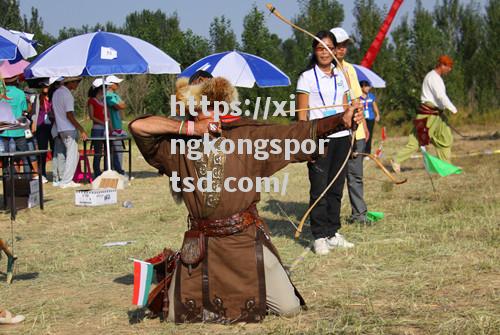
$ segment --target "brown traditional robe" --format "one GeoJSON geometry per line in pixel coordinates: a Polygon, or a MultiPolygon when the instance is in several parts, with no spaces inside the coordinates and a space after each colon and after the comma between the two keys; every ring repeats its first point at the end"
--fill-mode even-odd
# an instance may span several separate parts
{"type": "MultiPolygon", "coordinates": [[[[264,230],[253,224],[243,231],[226,237],[207,237],[206,253],[202,262],[190,269],[179,260],[177,268],[174,298],[175,322],[192,322],[209,321],[227,323],[242,321],[247,322],[257,322],[264,319],[266,312],[266,292],[262,251],[265,244],[277,257],[277,252],[270,239],[267,225],[263,224],[264,230]]],[[[179,134],[151,137],[141,137],[131,131],[144,158],[161,173],[170,176],[174,170],[181,178],[193,176],[196,180],[211,170],[222,192],[202,193],[197,189],[193,192],[183,192],[182,197],[191,217],[195,218],[216,219],[225,218],[247,209],[260,200],[260,194],[255,191],[245,192],[238,191],[231,193],[224,190],[223,183],[224,178],[233,177],[269,177],[290,163],[313,160],[315,154],[309,155],[300,151],[286,160],[284,152],[279,155],[271,154],[268,160],[256,160],[253,155],[224,154],[220,152],[196,161],[188,159],[187,155],[171,153],[171,140],[175,138],[190,139],[179,134]]],[[[301,142],[307,139],[317,140],[316,132],[318,128],[316,122],[299,122],[289,125],[278,125],[261,123],[243,119],[223,125],[221,137],[233,140],[236,144],[238,139],[281,139],[283,144],[285,139],[295,139],[301,142]]],[[[297,290],[296,296],[304,303],[297,290]]]]}

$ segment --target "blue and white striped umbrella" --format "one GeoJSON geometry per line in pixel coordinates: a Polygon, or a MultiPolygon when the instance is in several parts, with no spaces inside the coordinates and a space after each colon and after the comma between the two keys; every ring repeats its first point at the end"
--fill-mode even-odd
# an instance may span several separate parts
{"type": "Polygon", "coordinates": [[[160,49],[145,41],[130,36],[106,32],[94,32],[73,37],[60,42],[50,48],[38,56],[25,71],[25,78],[54,77],[99,76],[118,74],[142,74],[146,73],[155,74],[176,74],[180,72],[180,67],[178,63],[160,49]]]}
{"type": "Polygon", "coordinates": [[[256,84],[260,87],[267,87],[290,86],[290,80],[288,76],[273,64],[263,58],[250,54],[237,51],[228,51],[211,55],[203,58],[191,65],[182,72],[178,77],[189,77],[197,71],[202,70],[209,72],[214,76],[218,76],[223,77],[230,81],[234,86],[251,88],[256,84]]]}
{"type": "Polygon", "coordinates": [[[22,59],[26,59],[38,55],[34,47],[34,42],[25,37],[20,33],[14,33],[10,31],[0,27],[0,60],[8,60],[13,63],[18,61],[22,59]]]}
{"type": "MultiPolygon", "coordinates": [[[[26,78],[76,77],[83,76],[101,76],[104,82],[104,76],[118,74],[175,74],[180,73],[180,66],[176,61],[158,48],[143,40],[130,36],[106,32],[96,32],[77,36],[61,41],[44,52],[33,61],[26,69],[24,73],[26,78]]],[[[106,147],[108,170],[104,172],[102,176],[107,175],[114,178],[111,170],[109,129],[108,122],[107,104],[104,105],[106,147]]],[[[106,96],[106,85],[103,85],[103,95],[106,96]]]]}
{"type": "Polygon", "coordinates": [[[359,81],[368,81],[372,87],[377,88],[385,88],[386,84],[384,80],[377,74],[370,69],[360,65],[354,64],[353,65],[354,67],[359,81]]]}

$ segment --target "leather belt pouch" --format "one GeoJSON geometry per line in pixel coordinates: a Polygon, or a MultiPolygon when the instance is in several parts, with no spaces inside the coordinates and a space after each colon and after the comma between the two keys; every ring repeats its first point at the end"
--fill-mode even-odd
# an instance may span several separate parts
{"type": "Polygon", "coordinates": [[[202,261],[204,257],[205,253],[205,236],[201,231],[197,230],[190,230],[185,232],[183,244],[181,250],[181,260],[184,264],[189,265],[195,265],[202,261]]]}
{"type": "Polygon", "coordinates": [[[416,131],[417,138],[420,146],[425,146],[430,144],[429,129],[427,126],[427,118],[422,118],[424,119],[417,119],[413,120],[413,121],[416,131]]]}

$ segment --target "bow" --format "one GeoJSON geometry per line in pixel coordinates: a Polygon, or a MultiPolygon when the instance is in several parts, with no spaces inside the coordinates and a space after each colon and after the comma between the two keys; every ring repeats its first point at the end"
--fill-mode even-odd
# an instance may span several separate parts
{"type": "Polygon", "coordinates": [[[404,183],[407,182],[407,178],[406,178],[399,180],[389,171],[375,155],[366,153],[354,152],[352,157],[363,156],[368,157],[373,161],[376,163],[376,164],[382,171],[394,184],[399,185],[404,183]]]}
{"type": "MultiPolygon", "coordinates": [[[[351,141],[351,145],[349,150],[339,170],[325,189],[316,200],[308,209],[302,218],[296,230],[295,235],[295,239],[299,238],[306,220],[311,212],[325,195],[328,191],[333,185],[345,167],[351,155],[355,140],[355,136],[353,134],[351,141]]],[[[335,55],[325,43],[320,39],[313,34],[302,28],[296,25],[289,20],[282,16],[272,4],[268,3],[266,6],[270,12],[276,16],[279,19],[293,28],[302,32],[311,37],[320,43],[330,54],[336,62],[337,64],[341,64],[335,55]]],[[[346,79],[349,88],[349,92],[348,97],[350,98],[352,95],[352,86],[349,80],[349,76],[343,66],[339,66],[339,68],[343,74],[346,79]]],[[[353,123],[353,129],[354,131],[357,124],[353,123]]]]}

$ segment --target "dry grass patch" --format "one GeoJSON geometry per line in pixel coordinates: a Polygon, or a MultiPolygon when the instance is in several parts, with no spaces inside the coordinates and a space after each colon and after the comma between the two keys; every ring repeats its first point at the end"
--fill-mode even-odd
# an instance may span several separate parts
{"type": "MultiPolygon", "coordinates": [[[[0,305],[27,316],[27,322],[15,327],[0,327],[0,334],[495,334],[500,330],[499,212],[499,155],[456,158],[454,163],[464,168],[465,174],[445,178],[433,177],[439,192],[434,195],[420,160],[410,160],[404,173],[409,182],[400,186],[390,186],[372,162],[365,163],[367,203],[370,209],[385,212],[386,218],[374,226],[344,226],[342,233],[357,246],[351,250],[338,250],[324,257],[308,253],[294,270],[292,278],[308,303],[309,309],[291,320],[270,315],[262,324],[218,325],[174,325],[146,319],[136,324],[138,312],[130,305],[132,290],[131,264],[128,257],[147,258],[167,246],[178,248],[184,231],[186,209],[175,205],[168,192],[167,178],[159,177],[134,150],[134,168],[137,173],[131,187],[119,192],[119,205],[98,208],[78,208],[73,205],[73,191],[46,187],[46,211],[29,210],[21,211],[15,224],[16,252],[19,256],[17,279],[11,287],[0,282],[0,305]],[[101,246],[109,241],[136,241],[128,246],[108,248],[101,246]],[[124,208],[120,205],[125,199],[133,202],[133,208],[124,208]]],[[[271,226],[275,242],[286,264],[291,264],[310,242],[311,234],[307,224],[299,242],[293,239],[294,230],[281,210],[297,223],[307,206],[309,188],[305,164],[289,166],[283,173],[290,173],[288,191],[285,196],[263,194],[260,206],[261,214],[271,226]]],[[[466,141],[458,139],[454,149],[457,154],[500,147],[498,139],[466,141]]],[[[405,143],[405,138],[391,138],[385,146],[388,157],[405,143]]],[[[2,213],[0,237],[10,237],[8,216],[2,213]]],[[[347,216],[351,210],[346,197],[342,214],[347,216]]],[[[5,261],[1,260],[0,270],[5,270],[5,261]]],[[[492,130],[476,134],[491,134],[492,130]]]]}

